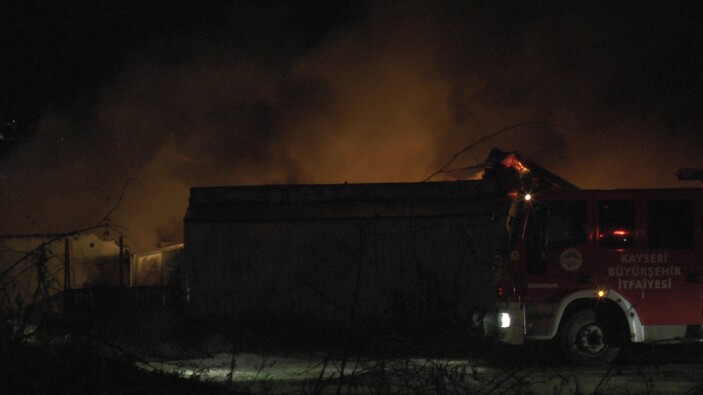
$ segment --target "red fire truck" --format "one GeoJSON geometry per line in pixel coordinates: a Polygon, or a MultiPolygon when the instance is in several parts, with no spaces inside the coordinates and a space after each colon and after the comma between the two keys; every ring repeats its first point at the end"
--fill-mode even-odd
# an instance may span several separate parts
{"type": "Polygon", "coordinates": [[[529,174],[530,168],[514,156],[513,163],[503,162],[524,175],[523,180],[532,180],[522,185],[510,209],[509,228],[511,232],[510,245],[498,268],[498,309],[486,317],[487,329],[493,325],[500,341],[520,345],[526,340],[555,340],[572,360],[582,363],[601,363],[613,360],[622,346],[630,342],[678,342],[703,338],[703,304],[701,276],[703,269],[703,189],[591,190],[580,190],[569,185],[556,188],[541,188],[529,174]]]}

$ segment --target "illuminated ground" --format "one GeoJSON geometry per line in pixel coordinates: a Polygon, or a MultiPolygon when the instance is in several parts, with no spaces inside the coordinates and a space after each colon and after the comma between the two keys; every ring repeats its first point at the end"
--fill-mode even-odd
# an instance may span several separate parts
{"type": "Polygon", "coordinates": [[[569,367],[555,348],[537,344],[514,347],[490,343],[469,333],[445,331],[435,337],[415,331],[408,337],[359,337],[325,328],[256,325],[231,325],[203,322],[188,323],[162,314],[153,314],[140,321],[119,320],[114,316],[105,321],[90,319],[92,337],[108,338],[134,360],[142,360],[136,365],[147,371],[174,373],[187,379],[216,383],[218,388],[231,388],[233,393],[418,393],[500,394],[505,393],[564,394],[703,394],[703,344],[677,345],[634,345],[626,350],[615,364],[605,367],[569,367]],[[342,362],[348,344],[348,359],[342,362]],[[234,357],[227,350],[238,350],[234,357]]]}
{"type": "MultiPolygon", "coordinates": [[[[532,393],[593,394],[597,393],[666,394],[701,393],[703,378],[703,363],[699,361],[673,362],[668,358],[661,359],[662,363],[657,363],[657,353],[683,352],[689,359],[702,349],[674,348],[637,350],[624,360],[623,364],[606,367],[566,367],[559,363],[547,363],[539,358],[517,364],[509,363],[499,367],[492,361],[477,359],[434,359],[412,358],[388,360],[356,359],[347,361],[344,371],[344,384],[341,393],[383,393],[390,392],[411,393],[441,392],[478,394],[501,393],[532,393]]],[[[179,360],[141,364],[142,367],[176,373],[184,377],[217,382],[254,393],[272,392],[277,393],[337,393],[342,363],[340,359],[326,360],[322,355],[301,358],[244,354],[235,354],[234,363],[231,354],[219,354],[212,358],[179,360]],[[231,382],[229,375],[233,371],[231,382]]]]}

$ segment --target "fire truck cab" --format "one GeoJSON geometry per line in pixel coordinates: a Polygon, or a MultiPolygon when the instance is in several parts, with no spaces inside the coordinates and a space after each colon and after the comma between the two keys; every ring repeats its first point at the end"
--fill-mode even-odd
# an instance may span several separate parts
{"type": "Polygon", "coordinates": [[[703,189],[601,190],[552,190],[531,194],[523,192],[515,197],[510,216],[511,241],[498,271],[497,310],[492,317],[499,341],[520,345],[526,340],[555,340],[570,358],[579,363],[601,363],[613,360],[621,347],[629,342],[676,342],[703,337],[703,304],[701,276],[703,272],[703,189]]]}

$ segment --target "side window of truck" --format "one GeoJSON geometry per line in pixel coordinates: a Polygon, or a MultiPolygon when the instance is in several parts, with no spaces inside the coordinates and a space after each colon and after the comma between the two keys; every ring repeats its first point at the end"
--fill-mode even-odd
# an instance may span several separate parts
{"type": "Polygon", "coordinates": [[[583,242],[587,240],[586,221],[586,206],[585,202],[569,202],[567,203],[560,203],[551,205],[548,216],[546,241],[548,249],[562,248],[574,245],[583,242]]]}
{"type": "Polygon", "coordinates": [[[549,205],[542,203],[538,204],[534,204],[531,208],[531,213],[528,219],[528,228],[527,247],[528,251],[527,258],[527,265],[526,269],[528,274],[544,274],[546,270],[546,229],[547,217],[549,210],[549,205]]]}
{"type": "Polygon", "coordinates": [[[654,200],[647,203],[647,221],[648,243],[649,248],[654,249],[680,249],[693,248],[695,245],[695,229],[693,204],[691,200],[654,200]]]}
{"type": "Polygon", "coordinates": [[[598,238],[600,247],[610,249],[620,249],[631,248],[636,245],[635,212],[635,202],[630,200],[623,200],[621,201],[604,201],[599,203],[599,231],[598,238]]]}
{"type": "Polygon", "coordinates": [[[587,240],[586,223],[586,202],[551,202],[549,203],[541,203],[533,206],[529,228],[527,273],[532,274],[544,274],[546,270],[546,255],[548,250],[562,248],[574,245],[587,240]]]}

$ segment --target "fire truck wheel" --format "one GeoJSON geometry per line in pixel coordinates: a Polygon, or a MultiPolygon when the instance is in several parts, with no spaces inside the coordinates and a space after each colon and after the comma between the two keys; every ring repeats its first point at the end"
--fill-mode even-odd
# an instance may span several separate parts
{"type": "Polygon", "coordinates": [[[590,365],[605,364],[611,362],[617,355],[620,349],[620,345],[611,343],[607,339],[617,338],[616,334],[606,332],[613,329],[599,320],[597,315],[593,310],[588,309],[575,312],[566,322],[560,337],[560,346],[568,358],[578,364],[586,364],[590,365]]]}

